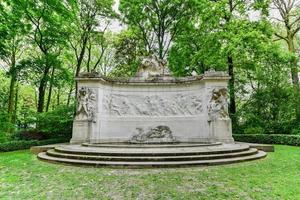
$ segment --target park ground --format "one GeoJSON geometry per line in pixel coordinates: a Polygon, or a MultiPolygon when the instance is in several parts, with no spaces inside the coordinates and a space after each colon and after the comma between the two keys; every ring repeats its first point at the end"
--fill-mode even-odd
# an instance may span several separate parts
{"type": "Polygon", "coordinates": [[[287,199],[295,200],[300,199],[300,147],[296,147],[275,145],[275,153],[269,153],[266,159],[242,163],[220,166],[162,169],[124,169],[98,168],[71,166],[47,163],[37,160],[35,155],[26,150],[4,153],[0,153],[0,199],[35,199],[39,200],[46,199],[57,199],[61,200],[68,199],[115,199],[119,200],[126,199],[210,199],[241,199],[245,200],[249,199],[268,199],[273,200],[278,199],[282,200],[287,199]]]}

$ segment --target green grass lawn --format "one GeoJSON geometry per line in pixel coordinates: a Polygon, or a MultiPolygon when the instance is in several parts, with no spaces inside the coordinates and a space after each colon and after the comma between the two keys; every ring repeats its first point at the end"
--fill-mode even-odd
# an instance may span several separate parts
{"type": "Polygon", "coordinates": [[[177,169],[126,169],[92,168],[77,167],[47,163],[37,160],[35,155],[30,154],[29,151],[20,151],[5,153],[0,153],[0,199],[11,199],[15,200],[22,199],[73,199],[148,199],[243,199],[268,199],[272,200],[277,199],[287,199],[296,200],[300,199],[300,147],[281,146],[277,145],[275,153],[269,153],[267,158],[261,160],[243,163],[222,166],[206,167],[181,168],[177,169]]]}

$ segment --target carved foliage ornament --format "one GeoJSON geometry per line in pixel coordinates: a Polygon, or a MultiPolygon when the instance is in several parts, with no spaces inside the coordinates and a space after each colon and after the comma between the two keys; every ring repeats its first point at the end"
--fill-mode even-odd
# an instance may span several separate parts
{"type": "Polygon", "coordinates": [[[208,111],[209,119],[210,121],[220,119],[227,119],[229,118],[228,109],[228,101],[227,103],[228,95],[227,88],[216,88],[212,90],[211,97],[208,106],[208,111]]]}
{"type": "Polygon", "coordinates": [[[76,114],[76,119],[79,120],[83,120],[94,121],[95,119],[95,111],[96,95],[94,90],[89,88],[83,87],[81,87],[78,92],[77,100],[78,102],[76,114]]]}

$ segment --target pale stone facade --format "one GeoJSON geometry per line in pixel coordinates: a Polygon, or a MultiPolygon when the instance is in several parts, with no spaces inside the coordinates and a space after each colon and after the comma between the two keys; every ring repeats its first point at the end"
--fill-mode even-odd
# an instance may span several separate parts
{"type": "Polygon", "coordinates": [[[231,127],[231,121],[228,114],[227,89],[227,83],[230,77],[226,73],[222,72],[208,71],[202,76],[194,76],[182,78],[174,78],[169,76],[144,78],[140,77],[131,78],[126,80],[111,80],[107,78],[93,75],[89,76],[85,74],[85,76],[76,78],[79,87],[77,114],[73,126],[73,136],[70,143],[81,143],[85,142],[94,143],[119,142],[146,143],[191,142],[222,142],[229,143],[233,142],[231,127]]]}

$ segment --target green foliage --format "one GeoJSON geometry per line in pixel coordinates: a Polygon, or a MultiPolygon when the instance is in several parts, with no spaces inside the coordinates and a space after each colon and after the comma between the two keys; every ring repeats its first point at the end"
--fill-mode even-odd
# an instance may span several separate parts
{"type": "Polygon", "coordinates": [[[140,57],[145,54],[145,51],[144,51],[141,43],[140,42],[136,32],[137,30],[132,29],[128,29],[128,30],[123,31],[117,35],[113,45],[116,50],[115,55],[115,59],[117,60],[117,64],[110,74],[110,76],[115,77],[127,77],[134,76],[140,63],[140,57]]]}
{"type": "Polygon", "coordinates": [[[265,133],[279,133],[289,134],[297,122],[295,121],[294,106],[294,91],[292,86],[289,82],[290,63],[293,58],[288,54],[284,53],[278,46],[265,44],[262,48],[256,49],[256,53],[254,66],[254,70],[250,68],[242,69],[239,72],[238,83],[237,85],[240,92],[239,101],[240,108],[237,115],[242,119],[240,125],[239,130],[249,127],[259,127],[263,128],[265,133]]]}
{"type": "Polygon", "coordinates": [[[121,18],[123,22],[124,22],[134,29],[139,30],[134,33],[138,33],[136,36],[140,39],[146,51],[151,54],[153,53],[162,59],[166,57],[171,43],[181,29],[183,24],[192,16],[193,1],[163,0],[164,1],[156,0],[121,0],[120,3],[119,9],[121,13],[121,18]]]}
{"type": "Polygon", "coordinates": [[[294,128],[291,133],[291,134],[295,135],[299,135],[300,137],[300,124],[299,126],[294,128]]]}
{"type": "Polygon", "coordinates": [[[9,129],[14,130],[15,128],[14,124],[10,123],[8,120],[8,116],[6,112],[4,113],[5,112],[0,112],[0,142],[6,141],[9,140],[11,136],[8,132],[9,129]]]}
{"type": "MultiPolygon", "coordinates": [[[[126,29],[118,33],[107,32],[108,26],[117,16],[113,9],[114,0],[83,0],[73,1],[45,0],[6,0],[0,2],[0,128],[0,142],[11,138],[13,130],[27,132],[32,130],[44,133],[46,137],[56,137],[63,134],[70,136],[73,115],[73,107],[75,88],[74,76],[83,71],[97,70],[103,75],[115,78],[130,77],[136,73],[142,57],[153,53],[167,59],[169,67],[174,76],[188,76],[194,71],[200,74],[211,68],[226,71],[232,66],[234,79],[230,84],[230,96],[235,96],[237,107],[233,127],[236,133],[257,134],[269,133],[299,134],[299,121],[295,119],[298,95],[291,82],[290,72],[294,70],[298,59],[293,52],[287,53],[287,49],[280,43],[274,42],[274,29],[281,27],[271,23],[266,16],[270,5],[268,0],[221,0],[217,1],[205,0],[190,0],[186,1],[174,0],[121,0],[119,8],[120,12],[119,18],[125,25],[126,29]],[[254,20],[248,15],[256,11],[261,12],[261,17],[254,20]],[[231,66],[228,58],[232,59],[231,66]]],[[[295,41],[295,49],[299,48],[295,41]]],[[[278,31],[283,36],[284,31],[278,31]]],[[[300,36],[295,35],[295,40],[300,36]]]]}
{"type": "Polygon", "coordinates": [[[62,136],[68,137],[71,136],[72,130],[72,124],[74,116],[74,107],[72,106],[69,107],[65,106],[58,106],[58,107],[51,111],[37,114],[37,120],[36,122],[38,130],[44,134],[49,138],[61,137],[62,136]]]}
{"type": "Polygon", "coordinates": [[[56,139],[40,140],[42,141],[34,140],[24,140],[12,141],[1,143],[0,144],[0,152],[5,152],[19,150],[27,149],[33,146],[39,146],[43,145],[54,144],[59,143],[66,142],[70,139],[68,138],[54,138],[56,139]]]}
{"type": "Polygon", "coordinates": [[[260,127],[247,127],[244,129],[244,133],[247,134],[263,134],[264,133],[264,129],[260,127]]]}
{"type": "Polygon", "coordinates": [[[233,136],[235,140],[235,141],[244,142],[254,143],[269,144],[282,144],[296,146],[300,146],[300,135],[292,135],[274,134],[234,134],[233,136]]]}

